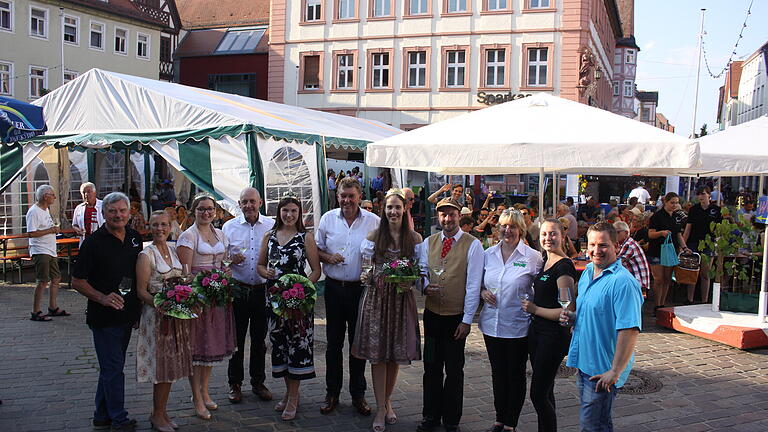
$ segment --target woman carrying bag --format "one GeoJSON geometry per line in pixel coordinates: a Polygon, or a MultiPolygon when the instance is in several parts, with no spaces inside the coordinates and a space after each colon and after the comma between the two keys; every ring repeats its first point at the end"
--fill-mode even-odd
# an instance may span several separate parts
{"type": "Polygon", "coordinates": [[[663,207],[652,215],[648,226],[649,246],[647,256],[653,276],[654,305],[654,317],[657,309],[665,307],[666,298],[671,284],[673,268],[678,264],[677,249],[690,253],[682,238],[681,229],[674,216],[674,212],[679,204],[679,196],[673,192],[669,192],[663,198],[663,207]]]}

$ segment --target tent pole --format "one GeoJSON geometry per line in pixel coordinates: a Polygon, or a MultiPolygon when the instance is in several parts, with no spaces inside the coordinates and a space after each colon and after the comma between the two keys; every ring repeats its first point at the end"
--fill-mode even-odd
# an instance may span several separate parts
{"type": "Polygon", "coordinates": [[[538,210],[539,212],[538,217],[543,221],[544,207],[544,201],[545,197],[544,182],[545,176],[543,167],[541,167],[539,171],[539,189],[538,210]]]}
{"type": "Polygon", "coordinates": [[[125,149],[124,172],[124,180],[125,178],[124,187],[124,193],[129,196],[130,192],[130,149],[125,149]]]}
{"type": "Polygon", "coordinates": [[[721,208],[722,204],[723,195],[722,190],[722,177],[718,177],[717,187],[718,193],[718,201],[717,203],[721,208]]]}
{"type": "Polygon", "coordinates": [[[756,196],[756,198],[758,198],[763,195],[764,181],[764,177],[761,173],[758,178],[759,178],[758,185],[758,190],[756,196]]]}
{"type": "Polygon", "coordinates": [[[693,177],[688,177],[687,197],[687,199],[685,200],[690,201],[691,199],[691,193],[692,189],[693,177]]]}
{"type": "Polygon", "coordinates": [[[559,199],[559,182],[558,175],[557,171],[553,171],[553,183],[552,181],[553,189],[553,200],[552,205],[553,205],[552,209],[553,218],[557,213],[557,207],[559,199]]]}
{"type": "Polygon", "coordinates": [[[764,236],[763,265],[761,277],[761,287],[759,299],[758,312],[758,322],[762,324],[765,320],[766,312],[766,305],[768,298],[768,287],[766,283],[766,271],[768,268],[768,225],[766,225],[764,236]]]}

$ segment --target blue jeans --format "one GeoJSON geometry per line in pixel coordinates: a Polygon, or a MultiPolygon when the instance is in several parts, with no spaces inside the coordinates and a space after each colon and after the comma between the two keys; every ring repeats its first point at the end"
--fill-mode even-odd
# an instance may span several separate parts
{"type": "Polygon", "coordinates": [[[589,381],[590,375],[586,374],[579,370],[577,380],[577,387],[579,392],[581,405],[580,414],[580,432],[612,432],[613,428],[611,414],[612,404],[617,395],[617,389],[613,385],[610,392],[596,392],[596,385],[597,381],[589,381]]]}
{"type": "Polygon", "coordinates": [[[95,409],[93,417],[94,421],[102,421],[111,420],[113,426],[118,426],[128,421],[128,414],[124,407],[124,397],[125,377],[123,371],[127,350],[131,335],[132,325],[127,325],[113,327],[97,328],[91,328],[93,335],[94,345],[100,368],[98,384],[95,399],[95,409]]]}

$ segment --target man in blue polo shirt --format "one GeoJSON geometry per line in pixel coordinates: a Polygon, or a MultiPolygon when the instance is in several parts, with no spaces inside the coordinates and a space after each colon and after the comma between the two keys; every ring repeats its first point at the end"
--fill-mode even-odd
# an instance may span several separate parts
{"type": "MultiPolygon", "coordinates": [[[[618,249],[617,232],[609,222],[599,222],[588,229],[588,254],[591,260],[579,281],[575,325],[568,355],[567,365],[578,369],[577,384],[581,400],[580,421],[580,431],[586,432],[613,431],[611,409],[618,389],[625,384],[634,361],[634,349],[641,326],[641,307],[643,301],[638,281],[621,263],[617,256],[618,249]]],[[[561,322],[568,323],[570,318],[562,313],[561,322]]]]}

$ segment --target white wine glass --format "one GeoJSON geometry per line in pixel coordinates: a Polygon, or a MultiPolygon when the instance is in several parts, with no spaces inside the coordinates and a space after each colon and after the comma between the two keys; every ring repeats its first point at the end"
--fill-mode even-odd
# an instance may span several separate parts
{"type": "Polygon", "coordinates": [[[270,248],[268,256],[268,269],[276,269],[276,267],[280,262],[281,257],[278,248],[270,248]]]}
{"type": "Polygon", "coordinates": [[[362,269],[363,273],[367,273],[373,270],[373,257],[370,255],[364,254],[366,255],[362,255],[362,269]]]}
{"type": "Polygon", "coordinates": [[[119,293],[123,296],[125,296],[130,293],[130,292],[132,288],[132,284],[133,280],[132,279],[127,277],[123,277],[120,282],[118,286],[119,293]]]}
{"type": "Polygon", "coordinates": [[[225,251],[223,256],[222,259],[222,265],[223,265],[225,269],[230,267],[232,263],[233,259],[232,252],[231,248],[228,247],[225,251]]]}
{"type": "Polygon", "coordinates": [[[52,218],[52,223],[53,227],[57,227],[56,228],[60,227],[60,219],[58,218],[52,218]]]}
{"type": "MultiPolygon", "coordinates": [[[[558,302],[563,309],[563,311],[567,313],[567,309],[571,303],[572,300],[570,288],[566,286],[562,287],[558,287],[558,302]]],[[[560,324],[565,326],[567,323],[561,323],[560,324]]]]}
{"type": "Polygon", "coordinates": [[[489,308],[497,309],[498,307],[498,302],[499,300],[497,294],[499,292],[499,288],[497,287],[490,287],[492,288],[487,288],[489,292],[495,296],[496,296],[496,304],[494,305],[488,305],[489,308]]]}
{"type": "Polygon", "coordinates": [[[347,245],[345,244],[340,247],[338,253],[345,259],[339,264],[344,265],[346,265],[347,264],[346,259],[346,255],[345,253],[347,249],[347,245]]]}
{"type": "Polygon", "coordinates": [[[190,283],[194,280],[194,276],[191,271],[191,268],[190,264],[182,264],[182,280],[185,284],[189,284],[190,283]]]}
{"type": "MultiPolygon", "coordinates": [[[[431,267],[431,271],[436,275],[439,280],[439,284],[442,289],[443,280],[447,262],[445,259],[441,259],[435,264],[431,267]]],[[[441,289],[441,296],[443,295],[441,289]]]]}

